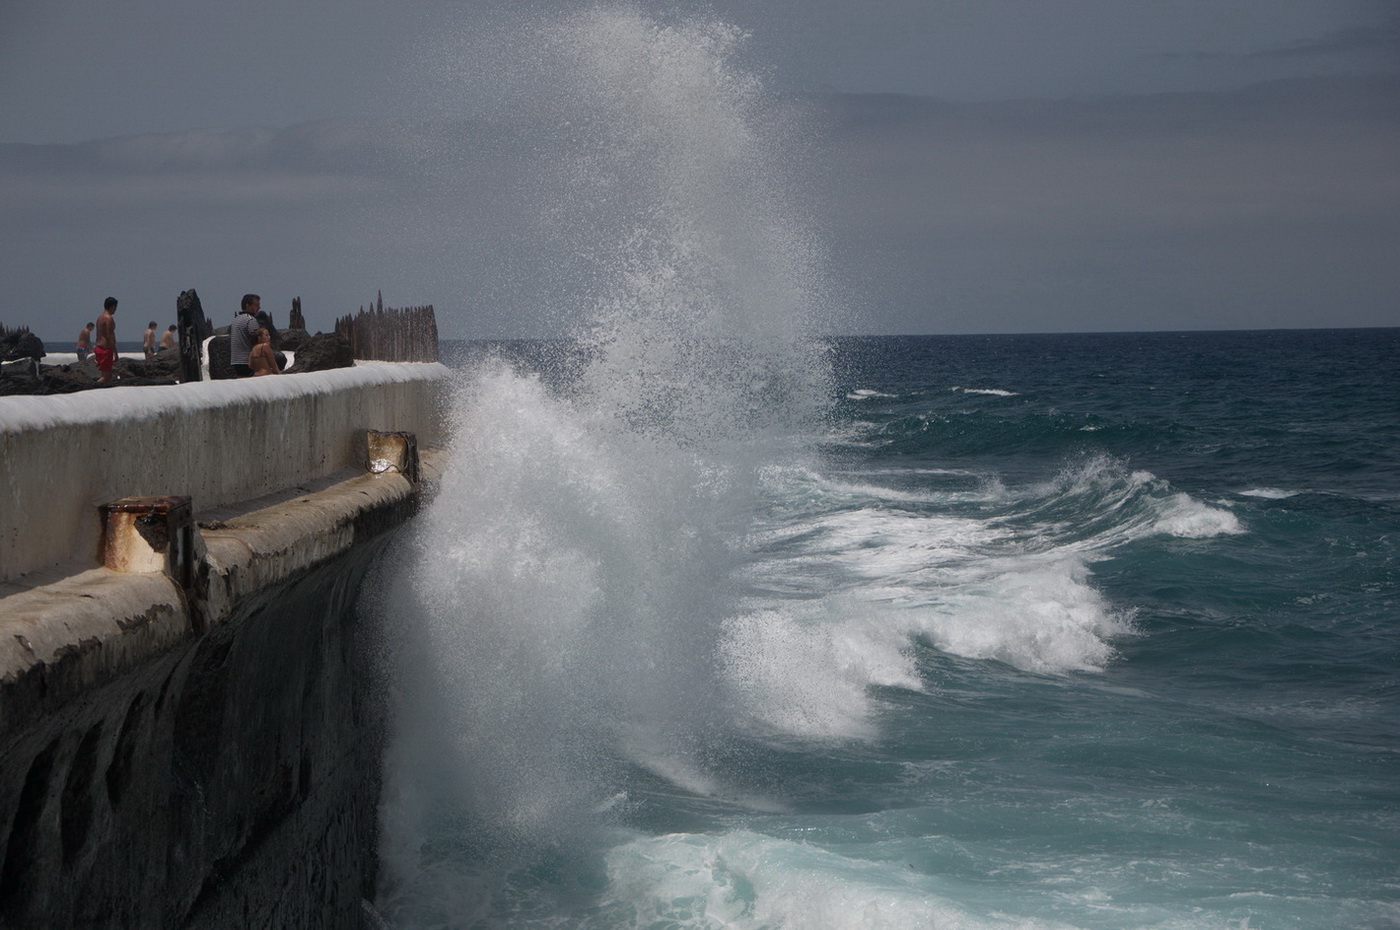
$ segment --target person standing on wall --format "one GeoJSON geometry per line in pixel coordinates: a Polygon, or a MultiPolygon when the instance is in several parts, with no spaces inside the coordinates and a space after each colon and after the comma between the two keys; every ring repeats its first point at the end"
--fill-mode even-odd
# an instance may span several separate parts
{"type": "Polygon", "coordinates": [[[76,347],[76,352],[79,363],[85,362],[92,349],[92,336],[95,325],[93,322],[89,322],[80,332],[77,338],[76,347]]]}
{"type": "Polygon", "coordinates": [[[104,300],[104,309],[97,319],[95,328],[96,336],[96,343],[94,351],[97,366],[100,372],[99,383],[109,383],[112,379],[113,366],[116,359],[116,344],[114,315],[118,305],[117,298],[109,297],[104,300]]]}
{"type": "Polygon", "coordinates": [[[251,377],[253,373],[248,360],[249,353],[256,341],[253,334],[259,325],[257,317],[260,309],[260,296],[255,294],[246,294],[242,299],[240,312],[230,327],[230,367],[236,378],[251,377]]]}
{"type": "Polygon", "coordinates": [[[150,321],[143,337],[143,349],[145,357],[147,361],[153,359],[156,351],[156,328],[158,324],[154,321],[150,321]]]}

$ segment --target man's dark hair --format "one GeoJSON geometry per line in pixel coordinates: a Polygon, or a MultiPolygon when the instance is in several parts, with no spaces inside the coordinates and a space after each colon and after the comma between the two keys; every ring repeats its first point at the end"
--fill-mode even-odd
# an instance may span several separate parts
{"type": "Polygon", "coordinates": [[[104,300],[104,309],[109,311],[114,309],[117,307],[118,303],[117,299],[109,296],[104,300]]]}
{"type": "Polygon", "coordinates": [[[158,325],[156,321],[150,321],[149,325],[148,323],[148,328],[154,328],[158,325]]]}
{"type": "Polygon", "coordinates": [[[260,301],[260,295],[250,293],[244,295],[241,302],[241,308],[245,309],[254,303],[260,301]]]}

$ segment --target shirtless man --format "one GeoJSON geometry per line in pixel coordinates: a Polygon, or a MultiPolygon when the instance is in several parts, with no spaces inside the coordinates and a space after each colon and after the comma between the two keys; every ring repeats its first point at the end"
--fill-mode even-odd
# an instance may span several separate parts
{"type": "Polygon", "coordinates": [[[156,350],[156,329],[157,325],[156,321],[150,321],[143,337],[143,349],[146,360],[150,360],[154,357],[156,350]]]}
{"type": "Polygon", "coordinates": [[[265,328],[259,327],[252,332],[256,343],[249,352],[248,363],[254,377],[281,373],[276,357],[271,348],[271,333],[265,328]]]}
{"type": "Polygon", "coordinates": [[[80,332],[77,338],[76,347],[76,352],[79,363],[85,362],[92,349],[92,336],[95,324],[90,321],[80,332]]]}
{"type": "Polygon", "coordinates": [[[174,348],[176,344],[176,337],[177,327],[175,324],[171,324],[161,338],[160,343],[160,349],[165,349],[174,348]]]}
{"type": "Polygon", "coordinates": [[[99,384],[112,381],[113,366],[116,359],[116,345],[114,316],[118,303],[117,298],[109,297],[104,301],[104,308],[96,323],[96,345],[94,350],[97,366],[100,372],[99,384]]]}

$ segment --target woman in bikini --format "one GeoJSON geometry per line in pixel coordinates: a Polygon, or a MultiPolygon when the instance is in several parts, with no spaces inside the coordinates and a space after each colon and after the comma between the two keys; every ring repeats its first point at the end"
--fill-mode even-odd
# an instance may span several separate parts
{"type": "Polygon", "coordinates": [[[281,373],[276,356],[271,349],[271,340],[269,331],[263,327],[259,327],[254,331],[255,345],[249,350],[248,363],[254,376],[270,375],[281,373]]]}

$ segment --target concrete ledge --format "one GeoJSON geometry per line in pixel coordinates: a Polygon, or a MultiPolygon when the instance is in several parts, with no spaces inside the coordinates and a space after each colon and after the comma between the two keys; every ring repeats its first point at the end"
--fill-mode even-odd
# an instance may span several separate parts
{"type": "MultiPolygon", "coordinates": [[[[406,521],[416,509],[420,490],[398,473],[331,477],[294,496],[279,494],[253,502],[244,510],[225,509],[200,532],[202,556],[192,591],[186,592],[166,573],[126,573],[97,568],[0,599],[0,738],[33,719],[207,631],[254,610],[296,578],[345,553],[362,542],[406,521]]],[[[442,454],[426,450],[420,453],[419,467],[424,485],[436,485],[442,454]]]]}
{"type": "Polygon", "coordinates": [[[352,368],[301,375],[156,387],[117,388],[62,396],[0,398],[0,512],[6,514],[0,532],[0,595],[80,572],[100,563],[100,504],[132,496],[184,495],[192,498],[198,519],[211,508],[252,499],[364,464],[363,436],[366,429],[411,431],[425,449],[442,443],[442,401],[451,372],[441,364],[360,362],[352,368]]]}

